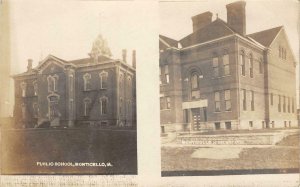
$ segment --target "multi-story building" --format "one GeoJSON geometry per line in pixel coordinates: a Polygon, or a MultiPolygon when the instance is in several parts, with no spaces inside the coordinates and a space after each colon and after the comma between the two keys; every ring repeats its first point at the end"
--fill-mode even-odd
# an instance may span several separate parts
{"type": "Polygon", "coordinates": [[[179,41],[163,36],[159,36],[160,58],[160,100],[161,128],[162,132],[209,129],[247,129],[280,128],[297,126],[296,91],[296,61],[293,55],[284,27],[280,26],[251,34],[246,34],[246,2],[238,1],[227,5],[227,23],[218,17],[212,22],[212,12],[206,12],[192,17],[193,27],[193,32],[179,41]]]}
{"type": "Polygon", "coordinates": [[[111,53],[105,41],[100,35],[95,42],[89,58],[69,61],[63,60],[51,55],[45,58],[36,68],[32,68],[32,60],[28,61],[27,72],[13,76],[15,83],[15,99],[14,116],[17,128],[29,128],[38,127],[42,124],[47,123],[54,127],[58,126],[69,127],[80,126],[131,127],[135,128],[136,124],[136,91],[135,76],[136,54],[133,50],[132,65],[126,64],[126,50],[123,50],[123,59],[119,60],[111,59],[111,53]]]}

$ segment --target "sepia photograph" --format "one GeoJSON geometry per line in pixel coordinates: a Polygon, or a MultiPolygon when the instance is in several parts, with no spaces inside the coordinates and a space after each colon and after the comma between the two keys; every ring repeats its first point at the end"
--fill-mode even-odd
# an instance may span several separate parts
{"type": "Polygon", "coordinates": [[[136,10],[140,5],[129,2],[99,2],[67,1],[63,3],[56,1],[4,1],[1,7],[3,11],[2,22],[4,26],[1,41],[6,44],[4,51],[6,55],[1,56],[1,79],[1,87],[6,93],[2,93],[0,109],[1,113],[1,174],[137,174],[137,142],[136,101],[136,65],[143,57],[139,59],[139,52],[143,53],[143,49],[137,39],[144,38],[143,33],[137,32],[141,26],[143,17],[137,17],[126,12],[136,10]],[[122,4],[122,8],[114,8],[122,4]]]}
{"type": "Polygon", "coordinates": [[[159,3],[160,19],[160,33],[159,37],[160,99],[161,163],[162,176],[211,175],[233,175],[254,174],[299,173],[299,60],[299,42],[297,26],[298,16],[298,4],[294,1],[269,1],[198,1],[192,2],[172,1],[164,1],[159,3]]]}

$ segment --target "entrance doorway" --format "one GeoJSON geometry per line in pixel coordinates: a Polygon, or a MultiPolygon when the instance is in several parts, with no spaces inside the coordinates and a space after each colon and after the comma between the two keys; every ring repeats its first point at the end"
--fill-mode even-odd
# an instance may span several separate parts
{"type": "Polygon", "coordinates": [[[192,113],[192,118],[193,130],[197,131],[200,130],[201,126],[200,128],[201,117],[200,112],[200,108],[194,108],[196,109],[191,109],[192,113]]]}

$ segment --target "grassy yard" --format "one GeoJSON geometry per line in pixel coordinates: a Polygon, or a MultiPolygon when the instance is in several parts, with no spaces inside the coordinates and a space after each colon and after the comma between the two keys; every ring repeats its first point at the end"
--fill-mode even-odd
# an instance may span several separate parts
{"type": "Polygon", "coordinates": [[[137,158],[136,131],[90,129],[78,128],[76,129],[45,129],[23,130],[3,130],[1,133],[1,174],[47,174],[56,173],[77,174],[137,174],[137,158]],[[84,163],[97,162],[110,162],[114,167],[43,167],[37,166],[36,162],[80,162],[84,163]]]}
{"type": "Polygon", "coordinates": [[[278,169],[295,168],[299,168],[299,135],[292,135],[279,142],[276,146],[265,148],[243,148],[239,155],[239,158],[233,159],[224,159],[220,160],[214,159],[192,158],[191,155],[197,150],[201,150],[201,148],[193,146],[187,147],[162,147],[161,151],[162,153],[162,171],[183,171],[206,170],[240,170],[263,169],[278,169]]]}

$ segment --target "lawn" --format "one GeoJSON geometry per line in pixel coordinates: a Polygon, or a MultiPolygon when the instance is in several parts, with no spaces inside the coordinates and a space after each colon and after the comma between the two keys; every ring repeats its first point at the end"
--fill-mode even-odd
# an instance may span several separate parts
{"type": "Polygon", "coordinates": [[[78,128],[76,129],[44,129],[22,130],[2,130],[1,135],[1,174],[57,174],[61,173],[70,174],[137,174],[137,158],[136,135],[136,131],[124,130],[109,130],[78,128]],[[71,162],[92,163],[96,162],[105,163],[111,163],[113,167],[45,167],[37,166],[37,162],[71,162]]]}
{"type": "Polygon", "coordinates": [[[192,158],[191,156],[195,151],[199,151],[210,148],[203,148],[194,146],[178,147],[162,147],[161,151],[162,153],[162,171],[200,171],[233,170],[254,170],[277,169],[295,169],[299,168],[299,135],[291,135],[280,142],[275,146],[271,147],[261,148],[243,148],[239,154],[239,158],[225,159],[214,159],[196,158],[192,158]]]}

